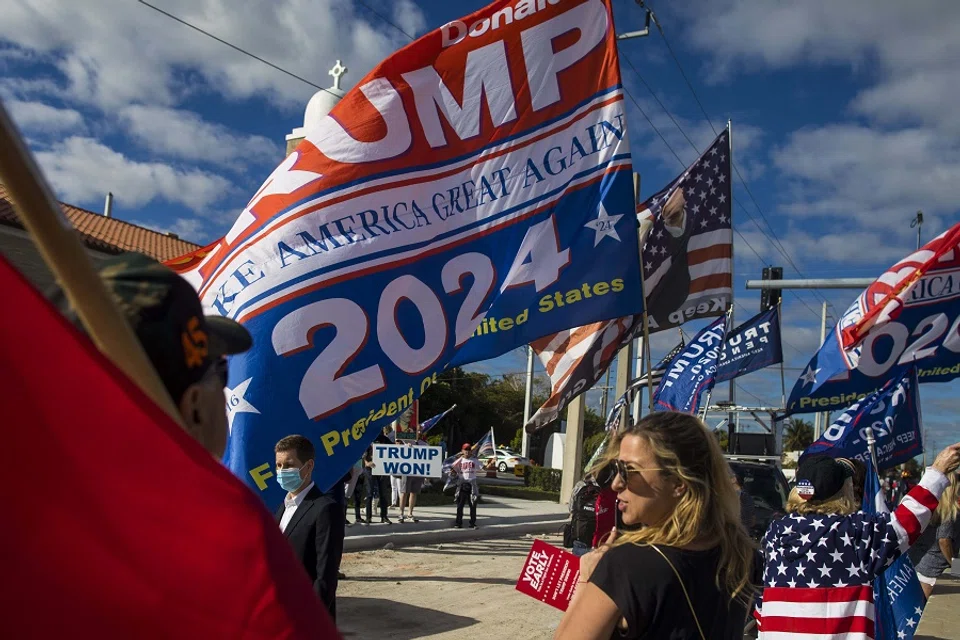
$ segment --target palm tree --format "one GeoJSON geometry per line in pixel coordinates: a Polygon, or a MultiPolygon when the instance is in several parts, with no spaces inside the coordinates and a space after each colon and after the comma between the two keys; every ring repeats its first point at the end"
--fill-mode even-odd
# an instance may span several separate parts
{"type": "Polygon", "coordinates": [[[814,437],[813,427],[811,423],[802,419],[792,418],[785,423],[783,442],[784,451],[802,451],[812,444],[814,437]]]}

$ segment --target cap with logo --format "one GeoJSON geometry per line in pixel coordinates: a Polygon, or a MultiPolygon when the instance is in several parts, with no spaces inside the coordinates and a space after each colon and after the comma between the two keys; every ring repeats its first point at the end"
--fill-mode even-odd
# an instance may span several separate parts
{"type": "MultiPolygon", "coordinates": [[[[98,263],[99,275],[120,310],[130,323],[147,355],[174,401],[178,402],[188,387],[200,380],[221,357],[247,351],[253,343],[250,333],[236,321],[220,316],[205,316],[197,293],[188,282],[164,265],[140,253],[124,253],[98,263]]],[[[83,327],[62,291],[58,290],[50,298],[78,326],[83,327]]]]}
{"type": "Polygon", "coordinates": [[[467,450],[471,448],[471,447],[470,443],[464,443],[461,449],[463,450],[467,450]]]}
{"type": "Polygon", "coordinates": [[[854,474],[851,466],[831,457],[823,455],[816,455],[804,459],[799,465],[796,472],[797,490],[800,497],[808,501],[812,500],[819,501],[827,500],[839,492],[847,478],[851,478],[854,474]]]}

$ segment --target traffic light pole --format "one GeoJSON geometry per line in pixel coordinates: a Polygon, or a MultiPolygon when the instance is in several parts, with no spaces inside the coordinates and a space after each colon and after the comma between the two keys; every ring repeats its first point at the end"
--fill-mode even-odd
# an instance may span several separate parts
{"type": "MultiPolygon", "coordinates": [[[[801,279],[791,280],[769,279],[771,273],[775,268],[763,268],[764,280],[747,280],[746,289],[751,290],[756,289],[763,290],[762,300],[770,301],[775,297],[779,302],[779,293],[784,289],[846,289],[863,290],[874,282],[874,278],[801,279]]],[[[819,437],[821,433],[827,426],[829,419],[829,412],[815,413],[815,439],[819,437]]],[[[825,341],[827,329],[826,323],[827,311],[827,304],[825,300],[822,305],[821,318],[821,344],[825,341]]],[[[761,304],[761,310],[765,310],[761,304]]]]}

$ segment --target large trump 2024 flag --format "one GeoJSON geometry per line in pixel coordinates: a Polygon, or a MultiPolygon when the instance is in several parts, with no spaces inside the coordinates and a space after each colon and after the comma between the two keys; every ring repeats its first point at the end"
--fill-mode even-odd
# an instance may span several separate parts
{"type": "Polygon", "coordinates": [[[206,307],[243,323],[255,337],[254,350],[231,360],[228,396],[232,429],[225,462],[274,505],[283,494],[272,478],[274,442],[287,433],[303,433],[317,444],[316,484],[326,490],[355,462],[382,427],[397,418],[447,367],[488,359],[562,329],[641,312],[642,302],[628,139],[611,10],[606,0],[504,0],[430,33],[395,53],[362,79],[263,184],[224,239],[175,264],[197,288],[206,307]]]}

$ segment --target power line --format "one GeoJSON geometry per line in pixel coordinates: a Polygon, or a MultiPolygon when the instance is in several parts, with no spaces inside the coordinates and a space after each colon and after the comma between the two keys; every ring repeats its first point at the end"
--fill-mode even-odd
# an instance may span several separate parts
{"type": "MultiPolygon", "coordinates": [[[[665,145],[681,165],[686,169],[686,165],[649,116],[630,92],[624,84],[624,91],[665,145]]],[[[625,54],[621,56],[634,71],[654,97],[690,145],[700,155],[700,151],[669,111],[639,74],[627,55],[625,54]]],[[[768,263],[739,230],[732,226],[733,230],[741,240],[757,258],[762,265],[768,263]]],[[[748,217],[767,240],[772,242],[757,221],[743,205],[740,201],[735,198],[732,200],[737,203],[748,217]]],[[[821,315],[811,307],[798,295],[794,294],[801,303],[817,318],[821,315]]]]}
{"type": "Polygon", "coordinates": [[[325,91],[338,98],[341,97],[313,82],[283,68],[255,54],[229,42],[195,25],[143,0],[138,0],[140,4],[152,9],[165,16],[243,54],[248,56],[276,70],[319,90],[325,91]]]}
{"type": "Polygon", "coordinates": [[[625,60],[633,72],[651,95],[656,101],[690,145],[699,156],[702,153],[689,137],[674,117],[636,68],[628,56],[625,52],[621,52],[620,58],[625,60]]]}
{"type": "Polygon", "coordinates": [[[623,89],[626,94],[637,108],[673,155],[681,165],[681,166],[685,168],[686,164],[680,157],[666,139],[660,130],[656,126],[644,110],[629,91],[624,84],[623,89]]]}
{"type": "MultiPolygon", "coordinates": [[[[697,154],[701,154],[700,150],[687,134],[674,116],[661,100],[639,72],[626,52],[621,52],[621,57],[626,63],[669,118],[677,129],[697,154]]],[[[774,249],[781,253],[795,268],[800,273],[792,259],[786,252],[766,218],[764,219],[773,237],[772,239],[755,218],[739,199],[734,197],[733,202],[737,204],[764,237],[770,242],[774,249]]],[[[738,229],[734,228],[738,236],[757,257],[761,264],[766,264],[767,262],[738,229]]],[[[660,133],[647,115],[632,97],[631,99],[651,125],[658,133],[666,145],[670,148],[664,136],[660,133]]],[[[819,314],[798,295],[794,294],[809,311],[819,318],[819,314]]],[[[731,166],[739,173],[738,169],[731,158],[731,166]]],[[[673,155],[679,159],[678,154],[671,148],[673,155]]],[[[741,175],[740,177],[741,183],[745,184],[741,175]]],[[[757,204],[754,198],[754,204],[757,204]]]]}
{"type": "Polygon", "coordinates": [[[354,0],[359,4],[364,7],[383,21],[391,26],[404,35],[412,41],[416,39],[400,27],[385,17],[371,6],[360,0],[354,0]]]}
{"type": "Polygon", "coordinates": [[[677,66],[683,78],[694,97],[705,117],[714,134],[719,135],[702,103],[696,93],[681,64],[667,38],[661,24],[657,18],[655,13],[651,10],[652,19],[658,30],[664,43],[677,66]]]}
{"type": "MultiPolygon", "coordinates": [[[[656,15],[651,10],[652,18],[670,55],[703,115],[714,134],[719,135],[709,115],[674,51],[656,15]]],[[[805,277],[783,245],[743,177],[738,167],[731,157],[731,163],[741,183],[770,232],[771,236],[770,240],[773,245],[784,257],[793,268],[801,277],[805,277]]],[[[757,222],[741,203],[742,208],[754,222],[764,235],[766,234],[757,222]]],[[[827,301],[818,291],[814,290],[813,294],[825,302],[827,301]]]]}

